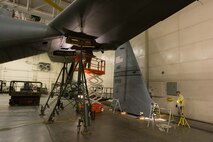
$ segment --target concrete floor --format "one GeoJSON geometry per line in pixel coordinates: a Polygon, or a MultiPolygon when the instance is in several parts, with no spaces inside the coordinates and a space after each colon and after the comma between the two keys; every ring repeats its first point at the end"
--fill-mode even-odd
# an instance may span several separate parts
{"type": "MultiPolygon", "coordinates": [[[[168,133],[159,131],[158,127],[155,126],[147,128],[147,121],[137,119],[133,117],[127,115],[123,116],[117,113],[113,114],[112,112],[108,111],[104,111],[103,113],[96,115],[96,120],[92,121],[92,124],[89,128],[90,133],[87,135],[77,135],[77,123],[78,117],[74,111],[71,107],[67,107],[59,116],[54,123],[50,124],[44,124],[45,117],[43,118],[39,116],[39,107],[22,107],[24,106],[9,107],[8,103],[9,97],[8,95],[0,95],[0,142],[172,142],[213,142],[213,133],[204,131],[197,129],[191,128],[191,129],[183,127],[171,128],[168,133]]],[[[42,102],[46,99],[43,97],[42,102]]]]}

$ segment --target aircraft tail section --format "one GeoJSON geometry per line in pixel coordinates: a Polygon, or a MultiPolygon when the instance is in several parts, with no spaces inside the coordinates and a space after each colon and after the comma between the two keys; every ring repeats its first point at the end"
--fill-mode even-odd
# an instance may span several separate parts
{"type": "Polygon", "coordinates": [[[150,108],[152,101],[149,94],[139,67],[136,59],[131,46],[129,42],[127,42],[119,47],[116,51],[115,54],[116,59],[115,62],[114,83],[114,98],[119,99],[122,109],[123,110],[131,114],[137,115],[141,115],[142,112],[144,114],[143,115],[147,117],[149,116],[150,108]]]}

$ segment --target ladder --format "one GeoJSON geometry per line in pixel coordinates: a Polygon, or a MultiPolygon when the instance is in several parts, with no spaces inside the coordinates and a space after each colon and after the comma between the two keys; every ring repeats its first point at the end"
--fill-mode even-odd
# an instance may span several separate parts
{"type": "Polygon", "coordinates": [[[171,109],[162,108],[161,109],[157,103],[152,103],[150,107],[150,111],[147,127],[149,127],[151,119],[153,121],[155,125],[159,128],[160,131],[165,131],[165,129],[168,134],[170,128],[172,127],[171,125],[171,121],[174,119],[173,116],[171,109]],[[167,119],[166,123],[156,124],[156,120],[159,118],[161,118],[161,110],[163,110],[167,111],[168,115],[168,121],[167,119]]]}

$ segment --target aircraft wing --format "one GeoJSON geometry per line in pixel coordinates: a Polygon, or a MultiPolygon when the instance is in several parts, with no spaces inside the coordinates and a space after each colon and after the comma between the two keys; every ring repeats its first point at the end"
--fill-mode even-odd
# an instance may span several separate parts
{"type": "Polygon", "coordinates": [[[158,22],[163,20],[181,9],[186,6],[195,1],[196,0],[132,0],[134,1],[126,0],[76,0],[65,10],[52,21],[49,25],[59,31],[66,34],[66,31],[71,31],[80,32],[81,18],[82,17],[83,28],[83,32],[89,35],[97,37],[96,41],[99,43],[105,43],[109,44],[120,45],[125,42],[147,29],[158,22]]]}
{"type": "Polygon", "coordinates": [[[47,25],[30,22],[11,18],[2,16],[0,14],[0,63],[2,63],[35,55],[48,51],[53,47],[52,42],[58,38],[58,37],[62,34],[48,27],[47,25]]]}
{"type": "Polygon", "coordinates": [[[166,18],[186,6],[195,1],[196,0],[136,0],[132,1],[128,0],[76,0],[62,12],[52,21],[47,25],[38,24],[4,17],[0,15],[0,63],[2,63],[38,54],[49,51],[58,50],[62,42],[63,35],[68,36],[73,33],[81,31],[81,20],[83,24],[83,32],[88,35],[94,37],[99,46],[96,48],[107,50],[114,49],[125,42],[147,29],[158,22],[166,18]]]}

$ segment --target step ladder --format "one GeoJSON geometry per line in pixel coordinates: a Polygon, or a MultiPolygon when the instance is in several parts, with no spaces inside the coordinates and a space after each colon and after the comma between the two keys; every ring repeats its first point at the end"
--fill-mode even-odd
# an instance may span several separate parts
{"type": "Polygon", "coordinates": [[[113,111],[114,114],[116,110],[120,110],[121,113],[122,111],[122,110],[119,99],[116,99],[114,98],[111,103],[111,105],[110,105],[113,111]]]}
{"type": "Polygon", "coordinates": [[[159,129],[161,131],[165,131],[165,129],[168,134],[170,128],[172,128],[172,127],[171,123],[174,119],[171,109],[162,108],[161,109],[157,103],[152,103],[150,107],[150,111],[147,127],[149,127],[151,120],[155,123],[153,124],[156,125],[159,129]],[[161,122],[160,124],[156,124],[156,120],[159,119],[161,119],[161,112],[162,110],[166,111],[168,114],[168,119],[164,119],[167,121],[163,123],[161,122]]]}

